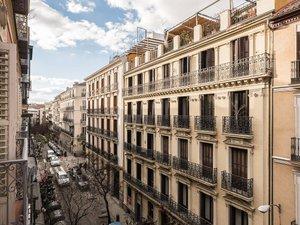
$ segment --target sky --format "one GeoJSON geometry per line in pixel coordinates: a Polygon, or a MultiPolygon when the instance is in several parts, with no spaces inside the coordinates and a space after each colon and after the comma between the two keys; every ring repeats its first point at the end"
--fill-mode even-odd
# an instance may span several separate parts
{"type": "MultiPolygon", "coordinates": [[[[30,37],[33,47],[33,59],[31,62],[31,70],[32,90],[30,94],[30,103],[42,103],[53,100],[55,96],[77,81],[82,81],[89,75],[108,63],[110,57],[115,54],[125,52],[135,41],[137,27],[142,27],[148,30],[163,33],[164,30],[173,26],[187,18],[215,0],[31,0],[30,3],[31,10],[29,15],[30,37]]],[[[212,15],[223,10],[229,0],[221,0],[216,4],[204,13],[212,15]]]]}

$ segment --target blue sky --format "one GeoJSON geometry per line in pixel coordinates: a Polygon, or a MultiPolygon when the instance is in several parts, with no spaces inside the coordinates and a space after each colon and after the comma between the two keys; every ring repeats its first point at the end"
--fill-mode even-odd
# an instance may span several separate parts
{"type": "MultiPolygon", "coordinates": [[[[76,81],[81,81],[88,75],[97,70],[108,62],[110,56],[117,52],[124,52],[134,41],[137,26],[143,27],[151,31],[161,32],[185,19],[213,1],[209,0],[202,1],[196,0],[97,0],[31,0],[31,9],[29,19],[29,24],[31,32],[31,43],[34,47],[33,59],[31,65],[32,87],[30,102],[35,102],[40,103],[51,100],[59,93],[76,81]]],[[[228,2],[228,0],[220,0],[220,3],[216,4],[214,8],[210,9],[210,14],[222,11],[228,2]]]]}

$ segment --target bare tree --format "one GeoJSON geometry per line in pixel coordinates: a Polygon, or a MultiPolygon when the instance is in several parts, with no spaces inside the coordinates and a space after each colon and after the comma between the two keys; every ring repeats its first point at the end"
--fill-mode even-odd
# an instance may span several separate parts
{"type": "Polygon", "coordinates": [[[106,211],[108,219],[108,224],[112,223],[111,222],[111,218],[109,204],[108,200],[109,194],[111,190],[110,179],[110,173],[111,169],[109,164],[104,164],[101,168],[97,168],[93,165],[90,166],[86,169],[90,172],[88,173],[89,177],[90,185],[99,196],[102,197],[105,203],[106,211]]]}
{"type": "Polygon", "coordinates": [[[85,194],[87,193],[83,193],[73,184],[71,184],[67,187],[61,188],[61,196],[66,214],[71,225],[78,225],[81,220],[85,217],[92,213],[96,207],[97,203],[95,203],[95,199],[91,199],[85,194]]]}

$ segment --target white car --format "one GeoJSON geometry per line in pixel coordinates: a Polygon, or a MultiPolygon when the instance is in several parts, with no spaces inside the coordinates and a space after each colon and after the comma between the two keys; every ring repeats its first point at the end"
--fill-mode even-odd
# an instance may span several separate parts
{"type": "Polygon", "coordinates": [[[70,184],[70,180],[69,177],[65,171],[60,167],[58,167],[55,174],[56,180],[59,186],[65,186],[70,184]]]}
{"type": "Polygon", "coordinates": [[[60,160],[57,158],[58,159],[54,158],[55,159],[52,158],[50,162],[50,165],[53,167],[60,166],[60,160]]]}

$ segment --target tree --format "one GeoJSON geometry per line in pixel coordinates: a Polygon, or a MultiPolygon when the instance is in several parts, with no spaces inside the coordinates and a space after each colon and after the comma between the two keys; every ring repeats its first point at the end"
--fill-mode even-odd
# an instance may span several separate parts
{"type": "Polygon", "coordinates": [[[107,216],[108,218],[108,224],[112,223],[111,222],[111,217],[110,212],[108,199],[110,191],[111,191],[111,187],[109,178],[111,169],[109,164],[107,164],[100,167],[102,168],[96,169],[94,165],[92,165],[87,168],[89,172],[88,176],[89,176],[90,185],[99,196],[103,198],[105,204],[107,216]]]}
{"type": "Polygon", "coordinates": [[[92,213],[96,207],[97,204],[94,199],[89,198],[87,194],[80,191],[75,185],[71,183],[69,186],[61,188],[61,195],[62,203],[63,205],[69,221],[70,225],[78,225],[81,220],[85,217],[92,213]]]}

